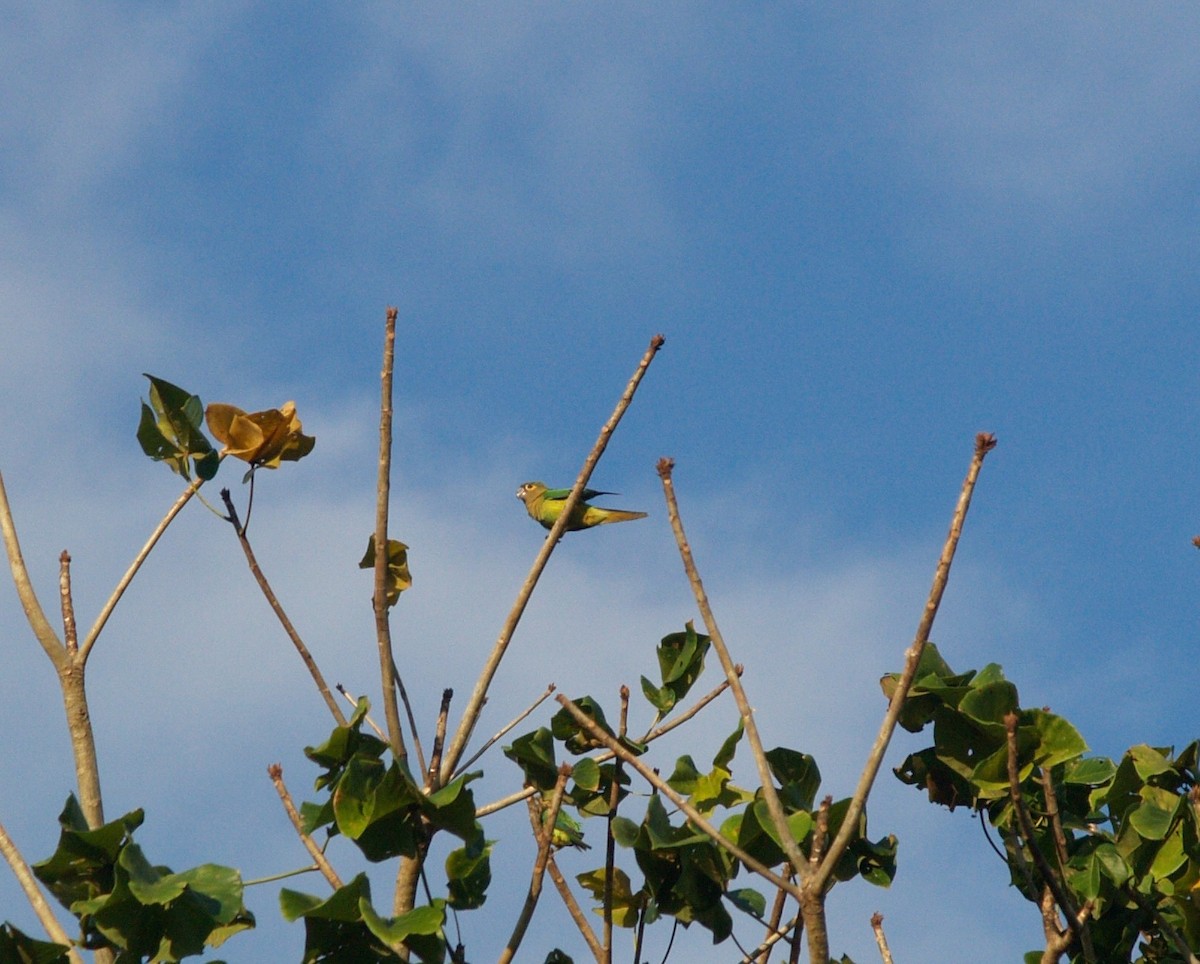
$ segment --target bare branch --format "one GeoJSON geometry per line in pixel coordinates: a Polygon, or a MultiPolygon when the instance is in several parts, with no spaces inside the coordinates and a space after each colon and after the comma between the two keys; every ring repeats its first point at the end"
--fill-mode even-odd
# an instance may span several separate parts
{"type": "Polygon", "coordinates": [[[388,556],[388,532],[393,411],[392,407],[395,333],[398,309],[390,306],[386,312],[381,391],[376,515],[374,533],[375,550],[373,603],[386,722],[394,755],[401,759],[407,755],[402,733],[398,707],[387,594],[388,556]]]}
{"type": "Polygon", "coordinates": [[[35,592],[22,554],[5,487],[2,473],[0,473],[0,534],[3,538],[15,587],[29,624],[43,649],[57,668],[68,659],[64,646],[46,617],[35,592]]]}
{"type": "Polygon", "coordinates": [[[557,687],[552,682],[541,695],[516,717],[503,727],[487,741],[483,745],[479,750],[459,766],[454,775],[457,776],[468,769],[476,761],[492,746],[525,719],[553,693],[557,687]]]}
{"type": "Polygon", "coordinates": [[[117,604],[148,556],[171,523],[204,483],[203,479],[197,478],[188,485],[158,524],[129,567],[98,614],[80,649],[85,661],[117,604]]]}
{"type": "Polygon", "coordinates": [[[893,959],[882,927],[883,915],[877,912],[871,916],[871,925],[874,932],[877,944],[879,948],[883,964],[893,964],[893,959]]]}
{"type": "Polygon", "coordinates": [[[453,695],[453,690],[448,688],[443,690],[442,699],[435,729],[435,736],[430,761],[427,769],[426,784],[426,793],[436,791],[439,787],[440,773],[439,769],[446,731],[450,702],[453,695]]]}
{"type": "Polygon", "coordinates": [[[571,765],[563,763],[560,767],[548,808],[543,811],[540,800],[531,800],[529,804],[531,821],[538,847],[526,900],[507,944],[499,958],[500,964],[512,961],[523,939],[539,899],[553,838],[553,832],[563,798],[567,779],[571,773],[571,765]]]}
{"type": "Polygon", "coordinates": [[[283,772],[280,764],[273,764],[268,767],[268,773],[287,814],[299,837],[320,871],[332,888],[336,890],[343,886],[341,879],[328,861],[321,849],[304,829],[302,821],[283,780],[283,772]]]}
{"type": "Polygon", "coordinates": [[[443,782],[447,781],[456,768],[476,725],[486,699],[488,690],[536,585],[554,549],[564,532],[572,511],[616,428],[628,407],[647,369],[664,342],[663,336],[655,335],[609,419],[603,427],[576,480],[557,520],[547,536],[520,590],[498,638],[481,671],[443,764],[443,782]]]}
{"type": "Polygon", "coordinates": [[[65,643],[68,654],[74,656],[78,651],[78,641],[72,594],[70,569],[71,557],[67,550],[63,550],[60,556],[60,599],[65,643]]]}
{"type": "Polygon", "coordinates": [[[821,867],[809,882],[814,891],[822,891],[858,828],[859,821],[916,673],[947,584],[951,567],[973,493],[984,458],[996,445],[995,435],[980,432],[976,437],[973,457],[961,490],[940,559],[936,568],[932,586],[912,644],[906,652],[905,667],[893,693],[883,720],[838,833],[829,848],[821,867]]]}
{"type": "Polygon", "coordinates": [[[605,961],[603,948],[584,912],[580,907],[556,862],[553,851],[548,855],[547,871],[572,919],[597,961],[605,961]]]}
{"type": "Polygon", "coordinates": [[[253,575],[268,602],[311,675],[319,691],[339,726],[349,725],[347,719],[340,709],[314,659],[285,612],[258,563],[243,526],[239,522],[238,515],[228,489],[221,489],[221,496],[233,527],[253,575]]]}
{"type": "Polygon", "coordinates": [[[726,679],[734,696],[761,782],[764,801],[788,861],[802,879],[808,874],[809,869],[787,822],[787,818],[775,787],[774,778],[759,735],[753,712],[734,664],[714,616],[691,552],[681,521],[672,478],[673,460],[664,457],[658,461],[658,470],[666,499],[669,517],[686,573],[707,631],[725,672],[726,679]]]}
{"type": "Polygon", "coordinates": [[[418,763],[419,771],[425,771],[426,766],[422,743],[420,739],[414,713],[401,675],[393,658],[392,667],[396,690],[404,707],[418,763]]]}
{"type": "MultiPolygon", "coordinates": [[[[1082,926],[1078,909],[1039,847],[1035,838],[1035,830],[1021,793],[1018,760],[1017,732],[1019,719],[1016,713],[1007,713],[1004,718],[1006,731],[1007,763],[1010,797],[1025,845],[1043,879],[1043,883],[1050,891],[1057,906],[1062,909],[1070,934],[1080,936],[1082,926]]],[[[1061,945],[1060,953],[1069,943],[1069,939],[1061,945]]],[[[1055,922],[1054,927],[1057,935],[1062,936],[1055,922]]]]}

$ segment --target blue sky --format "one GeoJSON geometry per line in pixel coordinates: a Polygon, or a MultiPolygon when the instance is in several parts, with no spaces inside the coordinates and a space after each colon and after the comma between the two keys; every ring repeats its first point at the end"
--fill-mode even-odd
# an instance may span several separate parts
{"type": "MultiPolygon", "coordinates": [[[[876,684],[910,641],[977,430],[996,432],[935,638],[956,669],[1001,662],[1029,705],[1049,705],[1075,722],[1096,752],[1116,757],[1132,742],[1182,745],[1195,736],[1191,665],[1197,624],[1196,390],[1200,65],[1194,57],[1200,14],[1184,5],[847,5],[382,3],[295,8],[225,2],[6,4],[0,124],[0,463],[43,602],[53,604],[57,552],[72,550],[80,620],[87,622],[179,488],[167,470],[144,461],[133,438],[145,370],[249,410],[293,400],[318,443],[312,458],[261,480],[253,533],[265,566],[328,676],[367,691],[374,671],[368,577],[354,569],[372,519],[379,358],[385,305],[398,304],[395,531],[411,545],[415,584],[395,612],[399,657],[428,721],[444,685],[465,697],[541,539],[512,493],[528,477],[569,483],[653,333],[667,342],[593,481],[651,519],[566,540],[521,629],[480,732],[491,732],[548,683],[605,698],[653,668],[653,642],[696,616],[670,537],[653,463],[670,454],[697,559],[768,739],[816,753],[834,796],[848,795],[883,708],[876,684]]],[[[189,508],[134,586],[89,664],[108,814],[146,806],[145,847],[176,869],[210,859],[259,877],[304,863],[264,773],[278,759],[298,797],[313,777],[299,750],[327,735],[325,711],[252,588],[231,535],[200,507],[189,508]]],[[[863,961],[875,954],[866,918],[882,909],[898,960],[944,959],[946,933],[1005,962],[1038,944],[1038,915],[1012,895],[969,816],[936,811],[883,773],[870,831],[900,836],[900,877],[890,893],[856,884],[833,893],[834,948],[863,961]]],[[[9,591],[1,594],[0,818],[31,860],[47,855],[72,773],[55,682],[9,591]]],[[[303,935],[279,922],[272,890],[250,895],[261,928],[227,948],[229,961],[297,960],[303,935]]],[[[481,960],[494,954],[518,904],[499,886],[486,912],[464,919],[464,939],[481,960]]],[[[530,960],[569,934],[549,895],[530,939],[530,960]]],[[[33,929],[7,872],[0,874],[0,915],[33,929]]],[[[496,754],[481,798],[515,787],[517,772],[496,754]]],[[[719,739],[733,727],[728,706],[696,731],[719,739]]],[[[526,853],[498,862],[524,887],[526,853]]],[[[919,744],[901,736],[888,765],[919,744]]]]}

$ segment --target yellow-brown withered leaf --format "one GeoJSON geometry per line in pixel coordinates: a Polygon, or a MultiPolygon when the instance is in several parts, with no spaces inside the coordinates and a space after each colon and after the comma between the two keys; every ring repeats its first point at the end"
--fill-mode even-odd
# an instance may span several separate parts
{"type": "Polygon", "coordinates": [[[237,407],[222,403],[211,403],[206,410],[206,421],[211,432],[224,446],[223,452],[256,466],[276,468],[282,460],[296,461],[311,452],[315,444],[315,438],[303,434],[301,420],[297,417],[294,402],[289,402],[280,408],[248,413],[237,407]]]}

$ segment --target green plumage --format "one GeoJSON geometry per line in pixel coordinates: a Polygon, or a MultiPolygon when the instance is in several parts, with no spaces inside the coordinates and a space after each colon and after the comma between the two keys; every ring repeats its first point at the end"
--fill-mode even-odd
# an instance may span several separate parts
{"type": "MultiPolygon", "coordinates": [[[[561,514],[570,489],[548,489],[543,482],[525,482],[517,491],[516,496],[523,501],[530,516],[549,531],[561,514]]],[[[566,527],[567,531],[575,531],[609,523],[635,520],[646,517],[646,513],[604,508],[588,504],[587,500],[603,495],[614,494],[597,490],[584,489],[566,527]]]]}

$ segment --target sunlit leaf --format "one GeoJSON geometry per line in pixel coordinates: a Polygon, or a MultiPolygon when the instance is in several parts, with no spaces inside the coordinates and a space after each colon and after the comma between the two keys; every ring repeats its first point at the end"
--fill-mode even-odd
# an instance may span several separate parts
{"type": "Polygon", "coordinates": [[[315,444],[315,438],[303,434],[301,421],[297,416],[294,402],[288,402],[280,408],[248,413],[237,407],[222,403],[211,403],[205,413],[207,425],[215,438],[223,445],[223,454],[231,455],[255,467],[277,468],[281,461],[297,461],[311,452],[315,444]]]}
{"type": "MultiPolygon", "coordinates": [[[[397,603],[400,593],[412,587],[412,579],[408,564],[407,554],[408,546],[401,541],[389,539],[387,543],[387,555],[385,585],[387,606],[392,606],[397,603]]],[[[359,564],[359,569],[374,569],[376,551],[374,534],[369,537],[367,549],[359,564]]]]}

